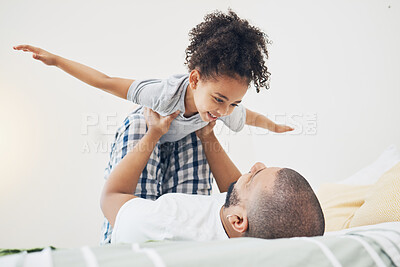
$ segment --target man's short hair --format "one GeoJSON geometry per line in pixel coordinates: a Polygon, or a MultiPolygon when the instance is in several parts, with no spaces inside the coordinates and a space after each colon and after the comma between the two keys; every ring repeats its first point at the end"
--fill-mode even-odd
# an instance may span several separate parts
{"type": "Polygon", "coordinates": [[[244,236],[270,239],[306,236],[316,236],[323,235],[325,226],[324,216],[319,202],[311,187],[304,177],[294,170],[287,168],[283,168],[278,171],[272,189],[268,190],[263,190],[257,198],[249,204],[248,213],[248,228],[244,236]]]}

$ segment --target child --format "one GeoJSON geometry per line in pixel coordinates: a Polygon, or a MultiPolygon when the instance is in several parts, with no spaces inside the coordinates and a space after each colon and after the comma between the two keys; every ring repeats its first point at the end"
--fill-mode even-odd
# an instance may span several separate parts
{"type": "MultiPolygon", "coordinates": [[[[266,35],[257,28],[252,26],[245,20],[240,18],[230,9],[227,15],[217,11],[205,16],[205,20],[190,31],[190,44],[186,51],[186,63],[190,74],[174,75],[164,80],[157,79],[137,80],[110,77],[91,68],[50,53],[42,49],[26,45],[17,45],[14,49],[32,52],[34,58],[48,65],[54,65],[86,83],[142,106],[129,115],[117,132],[110,156],[110,161],[106,170],[106,179],[113,168],[146,133],[147,127],[142,112],[144,106],[150,108],[162,116],[167,116],[180,110],[180,114],[172,122],[169,130],[160,140],[156,146],[140,179],[134,194],[143,198],[156,199],[164,193],[175,192],[197,194],[211,194],[212,176],[201,144],[196,137],[195,131],[219,119],[233,131],[240,131],[245,124],[263,128],[276,132],[284,132],[293,130],[290,126],[278,125],[262,115],[244,108],[240,103],[252,81],[258,93],[261,87],[267,87],[270,74],[265,65],[264,57],[268,57],[266,46],[268,42],[266,35]]],[[[111,230],[107,220],[104,226],[104,242],[109,242],[111,230]]],[[[217,181],[220,191],[226,191],[232,181],[217,181]]]]}

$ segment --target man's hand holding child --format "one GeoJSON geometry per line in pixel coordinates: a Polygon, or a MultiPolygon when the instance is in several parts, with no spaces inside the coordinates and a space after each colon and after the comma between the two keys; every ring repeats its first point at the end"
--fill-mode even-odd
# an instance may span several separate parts
{"type": "Polygon", "coordinates": [[[166,133],[167,133],[170,127],[172,121],[179,115],[180,111],[177,111],[174,113],[165,117],[160,115],[151,109],[146,107],[144,109],[144,115],[148,129],[148,133],[152,133],[157,135],[160,137],[166,133]]]}
{"type": "Polygon", "coordinates": [[[202,141],[203,141],[214,134],[213,129],[216,124],[216,121],[210,121],[209,124],[202,128],[196,131],[196,134],[198,138],[202,141]]]}

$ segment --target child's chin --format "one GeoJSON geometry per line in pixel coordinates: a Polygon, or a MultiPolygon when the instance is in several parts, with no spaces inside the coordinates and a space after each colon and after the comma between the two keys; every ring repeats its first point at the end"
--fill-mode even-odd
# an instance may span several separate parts
{"type": "Polygon", "coordinates": [[[200,118],[205,122],[209,122],[209,120],[206,113],[200,113],[200,118]]]}
{"type": "Polygon", "coordinates": [[[202,121],[206,122],[210,122],[208,118],[201,117],[202,121]]]}

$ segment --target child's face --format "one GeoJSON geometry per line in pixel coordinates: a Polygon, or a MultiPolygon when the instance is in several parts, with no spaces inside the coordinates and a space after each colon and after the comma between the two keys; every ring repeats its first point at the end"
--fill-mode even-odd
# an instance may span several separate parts
{"type": "Polygon", "coordinates": [[[220,76],[216,79],[211,79],[204,81],[199,79],[195,85],[193,92],[194,102],[198,112],[203,121],[209,122],[215,120],[220,117],[226,116],[232,113],[235,107],[240,103],[248,88],[247,82],[241,79],[236,79],[226,76],[220,76]]]}

